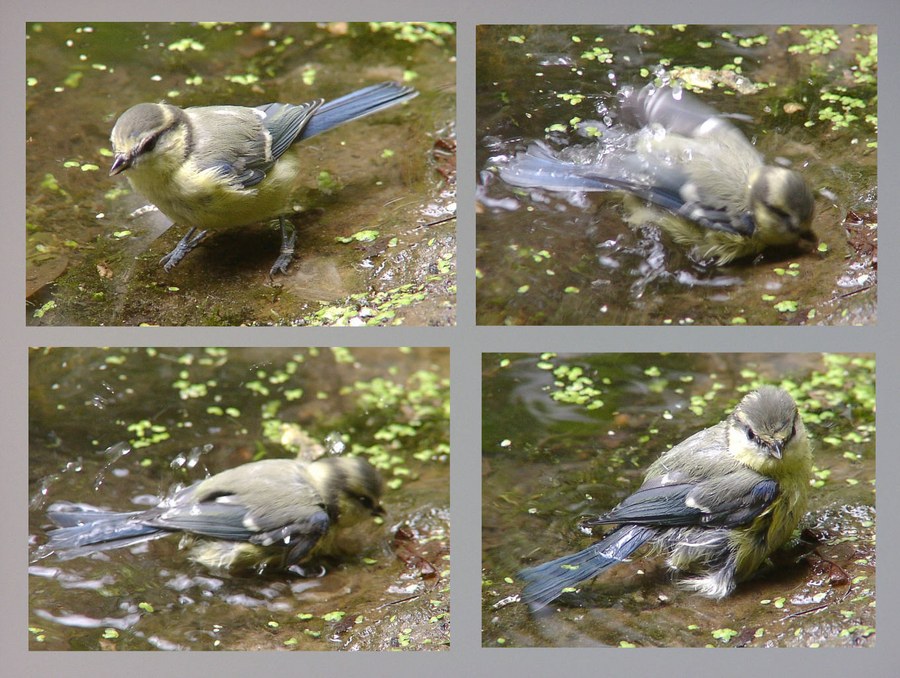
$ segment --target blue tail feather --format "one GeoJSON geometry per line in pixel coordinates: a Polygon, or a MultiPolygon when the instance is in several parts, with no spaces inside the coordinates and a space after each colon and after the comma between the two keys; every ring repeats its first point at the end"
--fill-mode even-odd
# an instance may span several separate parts
{"type": "Polygon", "coordinates": [[[656,529],[632,525],[627,525],[617,529],[598,542],[581,551],[519,572],[517,577],[527,583],[520,597],[535,611],[549,604],[565,590],[600,574],[607,569],[620,562],[656,535],[656,529]]]}
{"type": "Polygon", "coordinates": [[[85,555],[98,551],[119,548],[143,542],[168,533],[143,521],[148,516],[146,511],[124,512],[103,511],[87,505],[61,503],[53,506],[48,512],[48,516],[58,527],[48,532],[49,541],[38,549],[36,556],[41,558],[53,553],[64,559],[85,555]]]}
{"type": "Polygon", "coordinates": [[[300,135],[301,140],[326,131],[344,123],[369,115],[411,99],[419,94],[415,89],[392,82],[386,82],[377,85],[369,86],[327,102],[318,108],[300,135]]]}

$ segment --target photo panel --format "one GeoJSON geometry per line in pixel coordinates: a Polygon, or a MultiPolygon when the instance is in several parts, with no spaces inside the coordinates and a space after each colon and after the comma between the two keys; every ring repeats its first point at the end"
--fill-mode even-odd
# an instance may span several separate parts
{"type": "Polygon", "coordinates": [[[492,647],[868,647],[875,643],[875,358],[869,354],[774,353],[483,354],[483,518],[483,646],[492,647]]]}
{"type": "Polygon", "coordinates": [[[477,322],[483,325],[858,325],[875,323],[877,287],[877,33],[875,25],[781,26],[769,25],[478,25],[476,85],[477,245],[477,322]]]}
{"type": "Polygon", "coordinates": [[[29,357],[29,649],[34,650],[390,650],[441,650],[449,646],[449,349],[441,348],[54,348],[32,348],[29,357]]]}
{"type": "Polygon", "coordinates": [[[456,324],[456,208],[456,29],[453,23],[405,22],[234,23],[34,22],[26,24],[26,322],[31,325],[188,325],[443,326],[456,324]]]}

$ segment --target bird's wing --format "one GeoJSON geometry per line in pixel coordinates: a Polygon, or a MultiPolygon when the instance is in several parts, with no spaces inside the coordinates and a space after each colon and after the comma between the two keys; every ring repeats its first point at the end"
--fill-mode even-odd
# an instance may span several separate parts
{"type": "Polygon", "coordinates": [[[711,479],[696,480],[676,472],[650,480],[608,513],[585,524],[631,524],[668,527],[708,526],[713,527],[734,527],[748,523],[758,516],[777,498],[779,491],[778,482],[749,470],[740,470],[711,479]]]}
{"type": "Polygon", "coordinates": [[[255,108],[232,106],[216,106],[185,109],[192,126],[190,162],[194,171],[201,172],[212,171],[239,189],[253,188],[263,180],[278,160],[298,137],[322,102],[317,100],[299,105],[273,103],[255,108]]]}
{"type": "Polygon", "coordinates": [[[262,122],[264,127],[271,139],[271,157],[276,161],[295,141],[323,103],[322,98],[299,105],[273,103],[257,107],[264,115],[262,122]]]}
{"type": "Polygon", "coordinates": [[[756,228],[751,219],[738,218],[723,205],[712,204],[700,188],[693,185],[682,167],[675,163],[666,164],[660,163],[648,164],[645,159],[632,152],[612,154],[598,162],[586,163],[575,162],[555,156],[544,144],[534,143],[499,170],[501,179],[512,186],[536,187],[554,191],[624,191],[709,229],[749,236],[756,228]]]}
{"type": "Polygon", "coordinates": [[[761,475],[749,469],[743,469],[725,477],[700,483],[688,497],[689,503],[700,508],[703,512],[702,524],[712,526],[732,528],[749,523],[763,513],[776,500],[780,493],[780,486],[776,480],[761,475]]]}
{"type": "Polygon", "coordinates": [[[687,91],[670,87],[656,87],[649,85],[639,90],[623,91],[620,111],[623,123],[635,128],[657,125],[671,133],[693,138],[728,135],[747,143],[742,134],[727,118],[738,117],[723,115],[687,91]]]}
{"type": "Polygon", "coordinates": [[[217,499],[214,500],[173,506],[164,510],[157,516],[147,518],[145,522],[150,525],[171,531],[180,531],[208,537],[238,541],[249,541],[258,531],[246,523],[248,510],[246,506],[217,499]]]}
{"type": "Polygon", "coordinates": [[[313,486],[303,466],[287,459],[261,461],[224,471],[182,491],[150,524],[169,530],[181,530],[195,534],[216,538],[247,541],[262,545],[278,543],[305,544],[299,548],[305,552],[312,548],[329,528],[331,521],[321,498],[313,486]]]}

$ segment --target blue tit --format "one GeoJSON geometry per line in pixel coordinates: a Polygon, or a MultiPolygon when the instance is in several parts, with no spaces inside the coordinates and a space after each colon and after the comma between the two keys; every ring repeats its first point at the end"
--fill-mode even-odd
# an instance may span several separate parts
{"type": "Polygon", "coordinates": [[[86,505],[60,502],[49,507],[48,516],[57,527],[48,532],[49,540],[36,551],[37,560],[52,554],[65,559],[133,545],[175,533],[183,534],[182,547],[190,547],[190,559],[214,570],[262,570],[268,567],[288,569],[333,553],[338,533],[370,516],[385,514],[379,502],[383,486],[379,472],[366,460],[356,457],[324,457],[310,463],[292,459],[276,459],[251,462],[219,473],[178,491],[153,509],[130,512],[111,512],[86,505]]]}
{"type": "Polygon", "coordinates": [[[269,274],[285,273],[294,253],[295,233],[290,233],[284,220],[302,163],[295,153],[286,153],[294,144],[335,127],[410,100],[419,94],[413,89],[390,81],[353,92],[327,103],[320,99],[298,105],[273,103],[253,108],[237,106],[208,106],[182,109],[168,104],[143,103],[130,108],[119,117],[110,136],[115,156],[109,174],[113,176],[126,171],[130,184],[172,221],[191,228],[181,242],[160,261],[168,272],[206,236],[206,229],[239,226],[279,217],[282,235],[281,252],[269,274]]]}
{"type": "Polygon", "coordinates": [[[645,543],[653,543],[653,553],[665,553],[669,569],[688,575],[680,583],[689,590],[717,600],[730,594],[738,583],[751,577],[772,553],[788,541],[806,510],[812,460],[809,440],[795,402],[786,391],[768,385],[746,395],[727,419],[696,433],[664,453],[649,467],[642,486],[609,512],[584,524],[592,526],[619,525],[615,530],[582,551],[521,571],[518,575],[526,584],[520,597],[535,611],[549,604],[562,593],[620,563],[645,543]]]}
{"type": "Polygon", "coordinates": [[[800,174],[788,168],[764,164],[761,155],[731,122],[687,92],[671,87],[649,85],[640,90],[624,89],[621,94],[620,125],[608,129],[600,143],[589,147],[570,147],[555,155],[542,143],[535,143],[500,169],[500,177],[510,186],[537,187],[555,191],[620,191],[626,193],[627,220],[633,227],[648,223],[657,225],[696,260],[722,266],[738,259],[756,256],[768,248],[795,247],[809,252],[817,242],[811,228],[814,206],[814,195],[800,174]]]}

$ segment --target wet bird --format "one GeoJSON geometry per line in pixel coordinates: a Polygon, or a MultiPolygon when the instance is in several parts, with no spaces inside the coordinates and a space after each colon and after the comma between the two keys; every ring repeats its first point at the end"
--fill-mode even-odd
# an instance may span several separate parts
{"type": "Polygon", "coordinates": [[[755,574],[770,555],[788,541],[806,510],[812,460],[808,436],[794,400],[784,389],[766,386],[745,396],[731,414],[722,421],[695,434],[663,453],[648,469],[642,486],[609,512],[584,523],[588,526],[619,525],[613,531],[582,551],[518,572],[518,578],[526,583],[520,596],[534,611],[545,607],[564,592],[620,563],[644,544],[653,543],[653,553],[665,554],[669,568],[687,576],[680,582],[685,588],[716,600],[730,594],[738,584],[755,574]]]}
{"type": "Polygon", "coordinates": [[[113,512],[85,505],[61,502],[49,507],[48,516],[57,527],[48,532],[49,540],[35,553],[38,559],[54,554],[65,559],[133,545],[179,532],[185,537],[182,546],[191,547],[190,558],[212,569],[262,570],[267,567],[288,568],[331,554],[338,534],[369,516],[384,515],[380,500],[383,486],[380,474],[368,461],[357,457],[324,457],[309,463],[293,459],[275,459],[252,462],[221,472],[181,490],[152,509],[128,512],[113,512]]]}
{"type": "Polygon", "coordinates": [[[555,153],[542,143],[533,143],[498,170],[503,181],[513,186],[567,192],[618,191],[626,194],[627,221],[634,226],[656,224],[697,261],[721,265],[762,253],[765,249],[791,247],[809,251],[817,244],[811,225],[814,209],[813,193],[799,172],[784,167],[766,164],[758,151],[730,121],[695,97],[677,87],[649,85],[639,90],[624,87],[621,93],[620,124],[606,130],[599,143],[588,147],[574,146],[555,153]]]}
{"type": "Polygon", "coordinates": [[[205,238],[208,229],[241,226],[277,217],[281,223],[282,249],[269,274],[285,273],[293,256],[296,234],[289,231],[284,216],[288,212],[295,181],[304,164],[296,154],[287,152],[293,145],[332,128],[408,101],[418,95],[417,91],[391,81],[364,88],[328,102],[319,99],[302,104],[271,103],[254,108],[238,106],[207,106],[182,109],[168,104],[143,102],[122,113],[110,134],[114,156],[110,176],[126,172],[131,185],[172,221],[190,227],[185,237],[160,261],[168,272],[205,238]]]}

